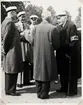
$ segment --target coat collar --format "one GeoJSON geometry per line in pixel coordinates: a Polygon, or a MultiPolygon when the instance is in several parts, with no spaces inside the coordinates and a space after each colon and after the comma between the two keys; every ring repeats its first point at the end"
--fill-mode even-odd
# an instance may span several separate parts
{"type": "Polygon", "coordinates": [[[49,22],[47,20],[43,20],[41,23],[45,24],[49,22]]]}
{"type": "Polygon", "coordinates": [[[69,20],[68,22],[68,19],[64,25],[63,30],[65,30],[67,28],[69,20]]]}
{"type": "Polygon", "coordinates": [[[7,20],[11,20],[12,22],[12,19],[8,17],[6,17],[7,20]]]}

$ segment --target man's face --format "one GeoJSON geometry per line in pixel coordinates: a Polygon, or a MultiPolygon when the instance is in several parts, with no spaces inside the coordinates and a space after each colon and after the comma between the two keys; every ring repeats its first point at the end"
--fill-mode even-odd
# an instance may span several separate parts
{"type": "Polygon", "coordinates": [[[65,15],[61,15],[63,16],[58,16],[57,20],[58,18],[58,23],[62,25],[63,25],[67,18],[67,16],[65,15]]]}
{"type": "Polygon", "coordinates": [[[21,15],[19,18],[19,19],[23,24],[25,21],[25,15],[21,15]]]}
{"type": "Polygon", "coordinates": [[[12,10],[14,11],[11,11],[11,17],[16,17],[17,15],[16,11],[12,10]]]}
{"type": "Polygon", "coordinates": [[[31,17],[33,18],[30,18],[31,23],[35,25],[37,22],[37,18],[35,17],[31,17]]]}
{"type": "Polygon", "coordinates": [[[11,12],[11,17],[14,22],[17,21],[17,15],[16,11],[11,11],[10,14],[11,12]]]}

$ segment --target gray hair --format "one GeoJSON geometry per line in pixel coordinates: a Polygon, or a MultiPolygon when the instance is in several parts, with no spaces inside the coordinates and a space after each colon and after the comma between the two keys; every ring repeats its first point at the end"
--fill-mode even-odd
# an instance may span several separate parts
{"type": "Polygon", "coordinates": [[[51,12],[47,10],[44,10],[42,13],[42,18],[46,19],[47,18],[51,16],[51,12]]]}

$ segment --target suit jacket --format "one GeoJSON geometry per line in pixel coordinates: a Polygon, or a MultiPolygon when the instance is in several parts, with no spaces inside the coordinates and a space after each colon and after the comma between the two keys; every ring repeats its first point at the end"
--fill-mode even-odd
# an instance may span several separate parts
{"type": "Polygon", "coordinates": [[[41,24],[40,24],[36,26],[35,27],[32,33],[33,39],[33,50],[34,54],[33,58],[34,58],[33,62],[34,66],[34,78],[35,80],[44,81],[49,81],[56,80],[58,76],[57,72],[57,68],[56,59],[54,55],[54,50],[58,49],[59,47],[59,41],[60,41],[58,36],[58,32],[56,28],[54,28],[56,27],[50,24],[46,21],[42,21],[41,24]]]}
{"type": "Polygon", "coordinates": [[[3,57],[3,68],[6,73],[17,73],[22,71],[22,58],[21,45],[20,40],[19,33],[15,26],[15,25],[10,18],[6,17],[4,21],[2,23],[1,28],[1,32],[2,44],[4,52],[3,57]]]}

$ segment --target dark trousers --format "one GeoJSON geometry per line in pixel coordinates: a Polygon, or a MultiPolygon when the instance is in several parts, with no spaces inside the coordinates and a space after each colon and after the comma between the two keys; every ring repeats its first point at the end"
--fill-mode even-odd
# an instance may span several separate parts
{"type": "Polygon", "coordinates": [[[33,80],[33,63],[30,63],[29,68],[29,76],[30,80],[33,80]]]}
{"type": "Polygon", "coordinates": [[[36,81],[37,93],[38,96],[41,96],[48,95],[50,88],[50,82],[48,82],[36,81]]]}
{"type": "Polygon", "coordinates": [[[67,93],[65,94],[71,95],[72,94],[76,94],[77,92],[77,79],[74,75],[73,77],[71,71],[74,71],[72,70],[76,68],[69,67],[71,66],[71,65],[69,61],[69,59],[67,59],[64,52],[62,51],[60,52],[58,52],[57,57],[57,62],[58,70],[60,75],[61,89],[65,92],[67,93]]]}
{"type": "Polygon", "coordinates": [[[24,73],[23,78],[23,82],[24,84],[28,84],[29,82],[29,66],[28,62],[23,62],[24,67],[24,71],[23,75],[24,73]]]}
{"type": "Polygon", "coordinates": [[[5,92],[15,92],[16,90],[17,77],[18,73],[13,74],[5,73],[5,92]]]}
{"type": "Polygon", "coordinates": [[[67,76],[60,74],[61,88],[67,95],[70,95],[77,94],[77,78],[73,77],[75,78],[72,78],[69,80],[68,76],[67,76]]]}

